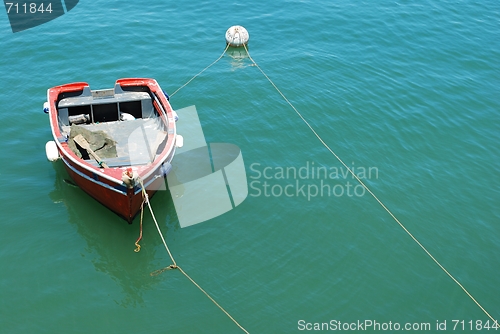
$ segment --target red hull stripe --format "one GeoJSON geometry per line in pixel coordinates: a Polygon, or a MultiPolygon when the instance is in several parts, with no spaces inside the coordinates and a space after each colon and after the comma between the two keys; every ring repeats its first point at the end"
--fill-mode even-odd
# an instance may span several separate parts
{"type": "MultiPolygon", "coordinates": [[[[114,186],[114,187],[108,184],[99,181],[98,176],[96,173],[93,174],[98,177],[91,177],[81,172],[75,168],[63,158],[64,159],[62,159],[67,167],[71,169],[71,171],[88,181],[94,183],[98,185],[106,188],[110,190],[115,191],[126,196],[127,194],[127,189],[125,186],[121,185],[114,186]]],[[[140,191],[140,187],[139,190],[137,191],[140,191]]]]}
{"type": "MultiPolygon", "coordinates": [[[[63,158],[63,160],[67,167],[71,169],[76,174],[90,182],[94,183],[98,185],[117,192],[126,196],[128,192],[128,188],[123,185],[112,186],[103,182],[99,181],[99,175],[93,173],[94,178],[87,175],[81,172],[75,168],[63,158]]],[[[149,181],[144,183],[144,186],[147,188],[161,176],[157,175],[149,180],[149,181]]],[[[134,196],[141,192],[141,186],[134,186],[134,196]]]]}

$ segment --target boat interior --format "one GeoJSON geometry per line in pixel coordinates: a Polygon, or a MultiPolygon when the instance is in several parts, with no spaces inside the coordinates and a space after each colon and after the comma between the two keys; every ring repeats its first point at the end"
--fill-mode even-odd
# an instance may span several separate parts
{"type": "MultiPolygon", "coordinates": [[[[155,96],[148,91],[124,91],[118,84],[114,89],[100,90],[91,91],[87,86],[82,93],[76,96],[62,96],[57,105],[58,119],[61,132],[69,144],[77,131],[85,136],[92,150],[98,155],[102,151],[104,155],[102,158],[108,167],[119,167],[135,165],[145,165],[153,162],[165,147],[168,137],[167,127],[168,121],[167,117],[161,118],[156,108],[161,108],[155,100],[155,96]],[[114,145],[111,156],[105,149],[105,145],[114,145]],[[97,137],[106,137],[105,141],[93,140],[97,137]]],[[[85,153],[82,158],[97,166],[97,161],[85,153]]],[[[70,147],[76,152],[74,143],[70,147]]],[[[81,151],[80,147],[75,147],[81,151]]]]}

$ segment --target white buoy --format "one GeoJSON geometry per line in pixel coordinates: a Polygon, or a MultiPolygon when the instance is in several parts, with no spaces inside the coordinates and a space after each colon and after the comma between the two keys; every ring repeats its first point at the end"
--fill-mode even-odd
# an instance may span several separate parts
{"type": "Polygon", "coordinates": [[[226,32],[225,36],[226,42],[229,46],[234,47],[240,47],[248,44],[249,40],[249,34],[247,30],[243,27],[238,25],[237,26],[233,26],[229,28],[226,32]]]}
{"type": "Polygon", "coordinates": [[[53,162],[59,159],[59,155],[56,143],[53,141],[48,141],[45,146],[46,154],[47,159],[52,162],[53,162]]]}

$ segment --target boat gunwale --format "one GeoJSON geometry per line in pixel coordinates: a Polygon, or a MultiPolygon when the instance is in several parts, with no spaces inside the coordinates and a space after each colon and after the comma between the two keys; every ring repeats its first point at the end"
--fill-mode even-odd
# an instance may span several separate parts
{"type": "MultiPolygon", "coordinates": [[[[175,151],[176,128],[173,114],[173,110],[156,80],[152,79],[138,78],[127,78],[125,79],[119,79],[114,83],[124,87],[147,87],[158,102],[160,108],[155,108],[159,115],[167,130],[167,137],[165,147],[153,162],[146,165],[133,166],[142,180],[148,179],[163,164],[170,158],[171,160],[175,151]]],[[[76,82],[50,88],[47,92],[47,96],[49,104],[50,123],[53,137],[56,144],[61,155],[69,159],[70,161],[91,173],[98,173],[99,176],[104,178],[119,185],[123,185],[122,176],[123,171],[132,166],[123,166],[104,169],[94,166],[78,157],[69,147],[67,142],[61,142],[60,138],[64,137],[59,128],[59,124],[57,112],[57,104],[62,93],[81,91],[90,85],[84,82],[76,82]]]]}

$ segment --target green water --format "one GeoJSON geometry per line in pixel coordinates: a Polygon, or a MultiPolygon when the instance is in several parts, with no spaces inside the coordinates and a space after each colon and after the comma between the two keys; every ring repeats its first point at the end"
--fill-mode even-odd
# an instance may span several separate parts
{"type": "MultiPolygon", "coordinates": [[[[500,43],[500,4],[496,1],[388,2],[307,1],[206,2],[119,3],[98,0],[80,2],[74,9],[53,21],[19,33],[12,33],[5,13],[0,18],[2,137],[2,231],[0,238],[0,333],[236,333],[240,330],[178,271],[168,271],[152,278],[149,273],[171,263],[150,217],[146,215],[141,252],[133,252],[139,232],[138,219],[130,226],[68,182],[62,164],[46,162],[44,146],[51,137],[48,118],[42,111],[47,88],[68,82],[85,81],[93,88],[108,88],[120,77],[153,77],[170,94],[222,54],[226,28],[240,23],[250,32],[249,53],[346,164],[365,174],[362,180],[439,261],[453,274],[494,318],[500,318],[500,114],[500,43]]],[[[325,149],[248,58],[240,59],[228,55],[170,99],[175,109],[196,105],[207,142],[227,142],[240,146],[248,177],[249,195],[239,207],[209,221],[181,230],[169,192],[159,192],[151,203],[176,262],[251,333],[300,333],[300,319],[306,323],[374,321],[381,323],[429,323],[436,333],[436,321],[447,322],[447,331],[453,331],[454,320],[462,321],[453,332],[474,332],[477,319],[486,324],[487,316],[419,247],[368,193],[364,193],[330,152],[325,149]],[[310,173],[280,177],[279,170],[306,170],[310,173]],[[324,192],[312,197],[315,187],[324,192]],[[336,169],[339,178],[329,177],[336,169]]]]}

